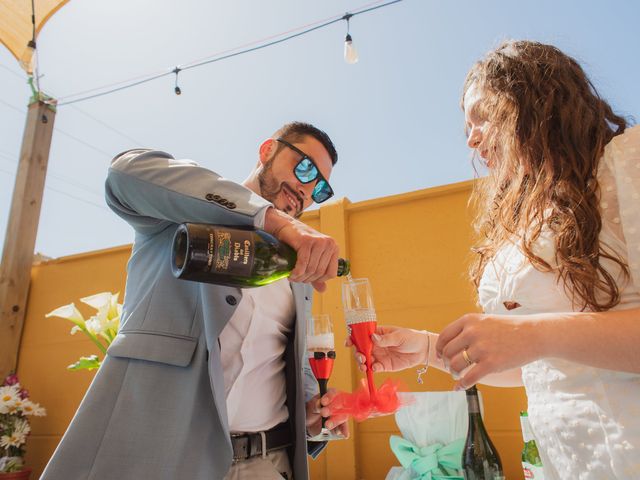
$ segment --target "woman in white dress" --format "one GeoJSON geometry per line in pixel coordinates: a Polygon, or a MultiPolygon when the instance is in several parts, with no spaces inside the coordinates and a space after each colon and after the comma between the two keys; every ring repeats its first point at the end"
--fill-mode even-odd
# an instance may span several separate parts
{"type": "Polygon", "coordinates": [[[490,170],[487,177],[480,180],[474,194],[479,214],[476,224],[479,241],[473,250],[477,255],[471,273],[483,312],[466,314],[438,334],[382,325],[374,337],[374,371],[392,371],[427,363],[456,374],[458,388],[467,388],[478,382],[496,386],[526,386],[529,416],[539,447],[547,479],[640,479],[640,127],[631,127],[601,99],[577,62],[554,47],[527,41],[508,41],[484,57],[470,70],[464,86],[463,105],[468,132],[468,143],[490,170]]]}

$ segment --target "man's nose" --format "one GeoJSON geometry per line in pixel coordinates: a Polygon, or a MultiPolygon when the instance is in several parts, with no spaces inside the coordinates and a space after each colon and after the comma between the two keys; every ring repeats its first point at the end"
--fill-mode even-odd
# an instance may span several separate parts
{"type": "Polygon", "coordinates": [[[305,204],[311,197],[315,184],[315,182],[311,182],[306,184],[304,184],[298,181],[297,184],[297,192],[303,200],[305,204]]]}

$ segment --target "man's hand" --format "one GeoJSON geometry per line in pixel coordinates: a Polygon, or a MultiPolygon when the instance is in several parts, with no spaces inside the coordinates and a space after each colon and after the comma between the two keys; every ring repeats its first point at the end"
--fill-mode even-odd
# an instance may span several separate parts
{"type": "Polygon", "coordinates": [[[265,231],[272,234],[277,238],[291,246],[297,253],[297,260],[296,265],[289,278],[295,282],[311,283],[316,290],[323,292],[326,288],[325,282],[337,276],[339,247],[332,238],[313,229],[305,224],[274,208],[268,208],[265,219],[265,231]]]}
{"type": "Polygon", "coordinates": [[[321,420],[323,416],[328,417],[324,426],[335,433],[344,436],[346,439],[349,435],[348,418],[346,415],[337,415],[329,417],[331,411],[328,407],[334,399],[337,393],[336,389],[330,388],[327,393],[320,400],[318,394],[309,400],[306,405],[306,425],[308,434],[312,436],[319,434],[321,429],[321,420]]]}

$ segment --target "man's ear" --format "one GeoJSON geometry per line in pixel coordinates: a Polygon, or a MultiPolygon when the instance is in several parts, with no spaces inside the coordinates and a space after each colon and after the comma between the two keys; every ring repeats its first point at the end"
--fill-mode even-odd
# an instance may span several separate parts
{"type": "Polygon", "coordinates": [[[276,141],[272,138],[268,138],[262,142],[259,148],[259,160],[262,165],[266,165],[267,161],[271,159],[277,147],[276,141]]]}

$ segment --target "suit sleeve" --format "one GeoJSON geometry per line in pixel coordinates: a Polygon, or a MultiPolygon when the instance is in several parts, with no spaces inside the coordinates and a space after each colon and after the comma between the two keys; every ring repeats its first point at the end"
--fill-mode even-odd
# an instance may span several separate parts
{"type": "Polygon", "coordinates": [[[305,393],[305,403],[312,399],[311,398],[319,393],[318,383],[311,369],[308,357],[305,355],[305,360],[303,366],[304,383],[305,393]]]}
{"type": "Polygon", "coordinates": [[[263,227],[265,210],[272,204],[245,187],[222,177],[216,173],[201,167],[191,160],[177,160],[167,153],[153,150],[138,149],[127,151],[115,157],[110,166],[105,187],[106,200],[109,207],[132,226],[138,232],[144,234],[155,234],[171,224],[184,222],[241,225],[263,227]]]}
{"type": "MultiPolygon", "coordinates": [[[[305,395],[305,404],[315,395],[319,394],[319,388],[318,383],[311,369],[308,357],[305,355],[303,366],[303,376],[305,395]]],[[[327,447],[327,441],[317,442],[307,441],[307,453],[314,459],[327,447]]]]}

